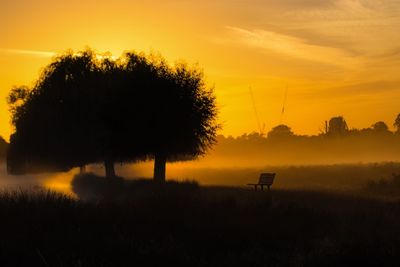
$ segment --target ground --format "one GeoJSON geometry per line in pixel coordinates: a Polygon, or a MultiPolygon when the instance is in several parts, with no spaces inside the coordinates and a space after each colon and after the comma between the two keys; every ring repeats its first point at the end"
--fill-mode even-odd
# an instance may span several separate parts
{"type": "Polygon", "coordinates": [[[389,200],[369,195],[353,195],[341,193],[291,190],[273,190],[269,192],[255,192],[248,189],[229,187],[201,187],[193,183],[171,183],[161,187],[144,181],[130,184],[121,191],[115,190],[101,199],[82,201],[52,192],[24,192],[2,193],[0,197],[0,212],[3,216],[0,222],[0,256],[3,266],[131,266],[135,265],[144,266],[176,265],[191,266],[369,266],[391,266],[400,264],[400,203],[394,199],[389,200]]]}

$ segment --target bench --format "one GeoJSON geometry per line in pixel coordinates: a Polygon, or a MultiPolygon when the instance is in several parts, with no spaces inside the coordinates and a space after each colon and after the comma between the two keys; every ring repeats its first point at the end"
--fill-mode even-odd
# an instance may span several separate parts
{"type": "Polygon", "coordinates": [[[268,191],[270,191],[270,186],[272,185],[276,174],[274,173],[261,173],[259,179],[258,183],[254,184],[248,184],[246,185],[253,186],[256,192],[259,185],[261,187],[261,191],[264,191],[264,186],[266,186],[268,187],[268,191]]]}

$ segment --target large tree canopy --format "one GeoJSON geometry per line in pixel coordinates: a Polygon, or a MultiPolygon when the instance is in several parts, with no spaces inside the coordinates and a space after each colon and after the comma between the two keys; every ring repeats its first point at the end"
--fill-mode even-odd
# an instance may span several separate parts
{"type": "Polygon", "coordinates": [[[56,58],[44,71],[34,87],[30,90],[26,88],[14,88],[11,92],[8,99],[11,107],[12,117],[12,122],[15,127],[15,133],[11,136],[8,157],[8,170],[13,173],[52,171],[66,170],[92,162],[96,162],[99,157],[97,150],[99,127],[95,114],[103,97],[98,87],[100,74],[93,52],[86,51],[76,55],[71,52],[56,58]]]}
{"type": "Polygon", "coordinates": [[[160,56],[147,56],[135,53],[128,53],[117,60],[98,56],[93,52],[89,50],[76,54],[70,52],[57,58],[47,67],[34,87],[30,90],[24,87],[14,88],[9,96],[9,100],[15,132],[11,137],[11,141],[8,158],[8,170],[12,173],[19,173],[47,171],[62,171],[92,163],[104,162],[107,176],[114,176],[114,162],[123,162],[150,159],[155,159],[155,169],[154,178],[161,181],[165,180],[165,169],[166,161],[186,160],[195,158],[205,153],[215,141],[217,128],[216,117],[217,109],[212,89],[206,87],[203,74],[197,67],[191,68],[184,64],[179,64],[174,67],[169,66],[160,56]]]}
{"type": "Polygon", "coordinates": [[[165,181],[165,167],[167,161],[180,161],[193,159],[203,154],[214,144],[217,130],[219,126],[216,122],[217,111],[215,98],[212,89],[206,87],[202,71],[197,67],[191,68],[184,64],[178,64],[174,67],[170,67],[161,56],[147,57],[133,53],[127,53],[123,59],[127,85],[123,93],[118,93],[120,99],[117,103],[124,103],[120,107],[129,107],[134,103],[135,108],[125,113],[132,119],[133,126],[140,125],[139,129],[132,128],[131,131],[139,132],[133,134],[141,144],[135,144],[136,150],[147,157],[155,160],[154,173],[154,178],[159,181],[165,181]]]}

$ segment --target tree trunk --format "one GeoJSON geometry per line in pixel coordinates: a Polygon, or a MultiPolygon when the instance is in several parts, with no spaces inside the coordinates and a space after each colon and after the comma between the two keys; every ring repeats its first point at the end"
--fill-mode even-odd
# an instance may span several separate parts
{"type": "Polygon", "coordinates": [[[114,162],[111,160],[105,160],[104,163],[105,168],[106,178],[115,178],[116,174],[115,176],[114,162]]]}
{"type": "Polygon", "coordinates": [[[80,168],[80,174],[82,174],[86,173],[86,165],[81,165],[80,168]]]}
{"type": "Polygon", "coordinates": [[[155,155],[154,170],[154,181],[163,183],[164,181],[165,183],[166,175],[166,156],[163,154],[157,154],[155,155]]]}

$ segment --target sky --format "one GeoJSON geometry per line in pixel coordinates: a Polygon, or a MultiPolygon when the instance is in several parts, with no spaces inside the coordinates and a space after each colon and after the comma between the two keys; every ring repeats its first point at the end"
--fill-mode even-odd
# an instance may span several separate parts
{"type": "Polygon", "coordinates": [[[400,0],[182,0],[156,1],[118,0],[109,1],[99,0],[0,0],[0,135],[8,139],[12,131],[6,98],[12,86],[33,85],[46,65],[50,63],[53,56],[69,49],[77,51],[90,47],[101,53],[109,51],[116,57],[127,51],[159,52],[172,64],[183,60],[191,64],[198,64],[203,68],[209,86],[214,87],[219,108],[219,120],[222,125],[221,134],[235,136],[259,130],[256,113],[261,125],[265,124],[265,132],[281,123],[289,125],[298,134],[318,134],[324,128],[324,121],[334,116],[343,115],[351,128],[365,128],[380,120],[384,121],[391,127],[395,118],[400,112],[400,0]]]}

